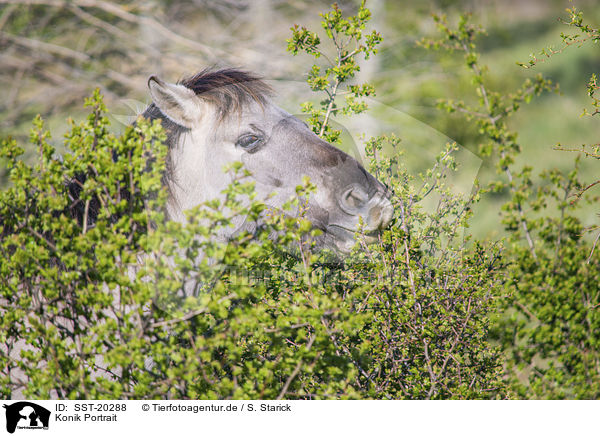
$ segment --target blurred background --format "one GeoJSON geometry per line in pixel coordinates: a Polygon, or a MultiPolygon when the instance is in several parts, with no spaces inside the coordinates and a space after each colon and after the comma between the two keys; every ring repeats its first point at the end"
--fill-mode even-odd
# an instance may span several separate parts
{"type": "MultiPolygon", "coordinates": [[[[43,116],[59,150],[69,117],[78,120],[85,116],[83,101],[97,87],[101,88],[117,133],[149,103],[146,81],[152,73],[172,82],[208,66],[232,66],[251,70],[268,79],[279,92],[276,103],[297,114],[301,103],[309,98],[310,90],[303,82],[314,60],[307,56],[291,56],[286,50],[291,25],[299,24],[320,32],[319,13],[329,10],[330,1],[291,0],[160,0],[134,1],[72,0],[0,0],[0,137],[13,136],[24,146],[28,138],[31,120],[38,113],[43,116]]],[[[430,13],[445,13],[453,23],[460,12],[472,12],[474,23],[480,23],[488,32],[480,38],[479,49],[483,52],[482,63],[489,65],[488,86],[503,93],[514,91],[524,79],[540,72],[559,84],[562,95],[546,94],[527,105],[511,120],[511,127],[518,131],[523,151],[519,164],[533,164],[535,173],[545,168],[557,167],[566,170],[573,167],[574,154],[553,150],[557,143],[572,147],[600,142],[600,126],[597,119],[579,116],[588,103],[586,84],[591,74],[600,72],[600,45],[589,44],[581,48],[572,47],[529,71],[516,65],[547,46],[561,47],[560,33],[573,31],[558,19],[568,17],[564,9],[574,5],[584,11],[587,22],[600,26],[600,7],[595,0],[577,0],[574,4],[565,0],[416,1],[368,0],[367,5],[374,15],[370,25],[385,37],[378,55],[363,63],[357,81],[374,83],[377,91],[371,116],[352,126],[368,132],[395,131],[409,150],[406,163],[417,173],[429,165],[435,150],[451,139],[461,146],[465,163],[461,191],[469,190],[476,175],[483,183],[496,177],[492,162],[477,155],[478,133],[474,125],[462,121],[458,115],[444,113],[435,107],[439,97],[475,101],[473,86],[460,54],[431,53],[415,45],[420,38],[437,33],[430,13]]],[[[470,230],[477,235],[493,238],[503,235],[498,212],[504,199],[502,194],[488,195],[478,207],[470,230]]],[[[594,181],[600,167],[589,159],[582,162],[584,180],[594,181]]],[[[597,221],[595,208],[590,206],[581,212],[586,225],[597,221]]],[[[358,1],[337,1],[344,12],[351,13],[357,9],[358,1]]],[[[4,168],[0,172],[0,187],[7,183],[4,168]]],[[[35,152],[29,149],[26,158],[31,159],[35,152]]]]}

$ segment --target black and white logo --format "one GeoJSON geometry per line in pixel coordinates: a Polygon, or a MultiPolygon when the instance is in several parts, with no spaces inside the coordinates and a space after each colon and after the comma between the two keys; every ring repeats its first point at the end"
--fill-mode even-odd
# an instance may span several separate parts
{"type": "Polygon", "coordinates": [[[31,402],[21,401],[8,405],[2,405],[6,410],[6,429],[10,434],[14,433],[16,429],[25,429],[29,430],[34,429],[48,429],[51,412],[43,407],[31,402]]]}

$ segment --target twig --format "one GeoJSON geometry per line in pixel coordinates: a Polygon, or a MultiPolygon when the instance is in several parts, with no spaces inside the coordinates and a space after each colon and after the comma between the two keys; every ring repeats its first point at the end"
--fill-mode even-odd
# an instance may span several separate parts
{"type": "Polygon", "coordinates": [[[28,231],[39,239],[45,242],[54,252],[58,251],[56,246],[50,241],[37,231],[29,226],[25,227],[28,231]]]}
{"type": "Polygon", "coordinates": [[[427,369],[430,376],[431,382],[431,387],[428,393],[427,398],[428,399],[430,399],[435,392],[436,383],[436,378],[431,366],[431,360],[429,356],[428,349],[428,344],[427,340],[423,340],[424,346],[424,352],[427,364],[427,369]]]}
{"type": "MultiPolygon", "coordinates": [[[[162,321],[151,324],[150,327],[153,328],[162,327],[171,325],[186,321],[193,318],[198,315],[208,312],[208,307],[203,307],[203,308],[192,311],[181,317],[176,318],[162,321]]],[[[235,294],[230,294],[225,296],[218,300],[219,304],[235,296],[235,294]]]]}
{"type": "Polygon", "coordinates": [[[42,5],[51,6],[61,8],[70,8],[74,6],[81,8],[96,8],[115,16],[125,21],[141,25],[147,25],[153,28],[169,39],[180,44],[202,52],[214,58],[215,49],[207,46],[198,42],[187,38],[172,31],[157,21],[150,17],[140,16],[130,12],[120,5],[100,0],[74,0],[70,1],[56,0],[0,0],[0,4],[42,5]]]}
{"type": "MultiPolygon", "coordinates": [[[[288,390],[290,385],[293,380],[298,374],[302,366],[303,361],[301,357],[296,366],[286,381],[276,400],[280,400],[284,397],[288,390]]],[[[307,344],[306,351],[310,351],[311,348],[316,338],[316,333],[311,336],[311,338],[307,344]]]]}
{"type": "MultiPolygon", "coordinates": [[[[520,221],[524,231],[527,242],[530,248],[530,250],[535,260],[537,260],[537,256],[533,240],[530,234],[527,223],[524,216],[524,212],[519,201],[516,205],[519,215],[520,221]]],[[[489,114],[489,119],[492,125],[496,127],[497,118],[492,116],[491,107],[485,86],[480,82],[479,88],[486,108],[489,114]]],[[[508,179],[510,188],[513,194],[515,194],[516,190],[513,185],[513,178],[512,173],[507,166],[503,167],[508,179]]],[[[472,63],[471,68],[477,77],[482,77],[482,72],[476,63],[472,63]]],[[[470,49],[463,40],[462,46],[465,53],[470,53],[470,49]]],[[[501,159],[505,159],[505,155],[504,151],[500,151],[501,159]]]]}
{"type": "Polygon", "coordinates": [[[576,195],[576,199],[575,199],[570,203],[572,204],[579,200],[583,195],[584,193],[593,187],[599,184],[600,184],[600,180],[598,180],[588,185],[579,191],[576,195]]]}
{"type": "Polygon", "coordinates": [[[539,318],[532,313],[525,305],[518,301],[515,301],[515,302],[530,318],[531,319],[539,322],[539,318]]]}
{"type": "Polygon", "coordinates": [[[12,4],[5,9],[0,18],[0,29],[2,29],[12,14],[13,11],[17,8],[17,4],[12,4]]]}
{"type": "Polygon", "coordinates": [[[594,241],[592,249],[588,258],[586,262],[587,263],[589,264],[591,260],[596,247],[597,243],[600,238],[600,231],[594,241]]]}
{"type": "Polygon", "coordinates": [[[90,204],[90,200],[88,198],[85,203],[84,211],[83,224],[83,228],[82,233],[85,234],[87,233],[88,222],[89,208],[90,204]]]}
{"type": "Polygon", "coordinates": [[[125,32],[119,28],[93,15],[86,12],[76,5],[73,4],[68,7],[73,13],[84,21],[94,26],[104,30],[108,33],[112,35],[118,36],[124,39],[134,41],[137,43],[140,40],[134,38],[129,34],[125,32]]]}
{"type": "MultiPolygon", "coordinates": [[[[322,136],[329,120],[329,118],[333,110],[333,104],[334,106],[338,87],[340,83],[340,79],[337,77],[330,96],[329,101],[324,119],[320,130],[318,136],[322,136]]],[[[340,65],[338,62],[338,67],[340,65]]]]}
{"type": "Polygon", "coordinates": [[[61,56],[82,61],[88,61],[91,59],[87,54],[70,49],[69,48],[41,41],[24,37],[13,35],[3,31],[0,31],[0,36],[19,45],[32,49],[50,52],[61,56]]]}

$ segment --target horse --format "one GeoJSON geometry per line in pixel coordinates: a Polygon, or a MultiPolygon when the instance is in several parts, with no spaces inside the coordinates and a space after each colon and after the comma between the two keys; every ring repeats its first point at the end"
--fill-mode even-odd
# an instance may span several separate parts
{"type": "MultiPolygon", "coordinates": [[[[231,68],[218,70],[206,69],[176,83],[169,83],[156,76],[148,78],[148,86],[152,102],[141,115],[148,120],[160,119],[167,134],[167,170],[163,179],[169,193],[167,212],[169,219],[185,223],[185,212],[206,201],[221,198],[222,192],[232,180],[232,174],[224,172],[223,168],[235,161],[242,162],[254,186],[258,198],[264,199],[268,207],[278,209],[295,193],[295,189],[306,175],[316,187],[316,192],[309,197],[304,217],[323,233],[315,241],[317,248],[328,248],[342,254],[348,253],[355,243],[355,236],[361,220],[364,239],[367,243],[377,241],[377,235],[390,224],[393,212],[389,191],[355,159],[319,137],[304,122],[277,106],[273,101],[273,91],[263,80],[253,73],[231,68]]],[[[238,217],[232,229],[217,235],[223,239],[230,237],[235,230],[243,226],[243,217],[238,217]]]]}

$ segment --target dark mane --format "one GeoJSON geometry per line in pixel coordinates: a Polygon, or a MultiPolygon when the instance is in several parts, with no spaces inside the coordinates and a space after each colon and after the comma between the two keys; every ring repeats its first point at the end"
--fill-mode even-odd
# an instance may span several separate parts
{"type": "Polygon", "coordinates": [[[196,95],[212,103],[219,111],[223,118],[233,111],[239,111],[243,105],[254,101],[262,105],[265,103],[266,99],[272,92],[271,88],[259,77],[248,72],[236,69],[224,69],[220,70],[206,69],[195,75],[182,80],[179,83],[194,91],[196,95]]]}
{"type": "MultiPolygon", "coordinates": [[[[253,101],[263,105],[268,97],[272,93],[272,89],[259,77],[245,71],[231,68],[218,70],[208,68],[196,74],[177,82],[192,90],[201,98],[213,104],[219,113],[219,118],[223,119],[233,112],[239,112],[243,106],[253,101]]],[[[144,112],[141,116],[150,120],[161,119],[163,127],[167,134],[167,144],[169,148],[176,144],[180,135],[189,130],[167,118],[153,102],[144,112]]]]}

